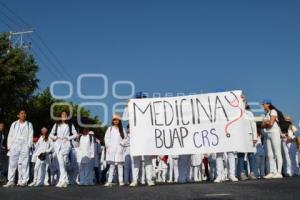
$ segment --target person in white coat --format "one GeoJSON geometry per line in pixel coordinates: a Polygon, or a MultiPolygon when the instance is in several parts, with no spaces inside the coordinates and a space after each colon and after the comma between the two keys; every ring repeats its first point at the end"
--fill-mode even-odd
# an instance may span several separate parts
{"type": "Polygon", "coordinates": [[[80,141],[78,151],[78,162],[80,163],[79,174],[79,184],[84,186],[93,185],[93,181],[94,167],[94,137],[90,134],[89,133],[89,129],[84,127],[82,135],[80,137],[80,141]]]}
{"type": "Polygon", "coordinates": [[[35,147],[35,151],[34,152],[33,157],[35,157],[34,177],[33,182],[28,186],[49,186],[49,176],[48,171],[50,163],[50,153],[52,152],[53,148],[52,141],[47,137],[49,136],[48,131],[46,127],[41,128],[41,134],[42,134],[37,143],[35,147]]]}
{"type": "MultiPolygon", "coordinates": [[[[239,152],[237,155],[238,157],[238,173],[240,180],[244,181],[245,180],[249,179],[254,180],[256,179],[255,172],[256,169],[255,164],[255,157],[253,152],[239,152]],[[250,171],[248,178],[246,175],[245,164],[245,160],[248,161],[249,161],[250,171]]],[[[255,150],[255,145],[257,142],[257,126],[255,120],[254,114],[251,111],[251,109],[249,105],[246,105],[245,115],[246,121],[247,119],[247,124],[249,124],[249,132],[243,134],[247,134],[251,133],[253,146],[253,151],[255,150]]]]}
{"type": "Polygon", "coordinates": [[[50,134],[50,138],[54,143],[54,150],[56,154],[59,166],[59,172],[60,176],[59,181],[56,187],[67,187],[69,182],[68,177],[66,166],[69,161],[69,155],[71,151],[72,148],[71,141],[78,137],[78,135],[74,125],[69,122],[68,121],[68,114],[65,110],[60,114],[61,120],[54,125],[50,134]]]}
{"type": "Polygon", "coordinates": [[[124,187],[123,174],[123,166],[125,161],[124,158],[124,140],[126,137],[126,132],[122,124],[120,115],[116,114],[115,113],[112,119],[112,126],[108,128],[105,134],[105,138],[106,154],[106,158],[107,164],[110,164],[108,180],[104,186],[109,187],[113,185],[112,183],[115,170],[115,169],[117,165],[118,175],[119,185],[124,187]]]}
{"type": "Polygon", "coordinates": [[[168,183],[174,183],[172,182],[177,183],[178,181],[179,175],[178,162],[179,156],[177,155],[170,155],[169,157],[168,155],[169,171],[169,178],[168,183]]]}
{"type": "Polygon", "coordinates": [[[17,168],[18,169],[19,177],[19,181],[18,179],[19,186],[26,186],[29,180],[29,154],[30,148],[33,143],[33,127],[31,123],[26,120],[26,110],[21,110],[18,115],[18,120],[12,123],[8,136],[7,140],[8,154],[9,157],[8,182],[4,187],[10,187],[14,186],[15,176],[17,168]]]}

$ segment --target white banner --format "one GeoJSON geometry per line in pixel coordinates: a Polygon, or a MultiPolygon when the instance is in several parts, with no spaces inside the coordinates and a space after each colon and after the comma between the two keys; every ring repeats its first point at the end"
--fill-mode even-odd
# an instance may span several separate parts
{"type": "Polygon", "coordinates": [[[211,153],[235,151],[242,152],[253,152],[252,133],[252,129],[249,120],[245,119],[245,106],[242,97],[242,91],[232,91],[230,92],[215,93],[165,98],[131,99],[129,103],[129,120],[131,136],[131,154],[135,156],[140,155],[177,155],[188,154],[211,153]]]}

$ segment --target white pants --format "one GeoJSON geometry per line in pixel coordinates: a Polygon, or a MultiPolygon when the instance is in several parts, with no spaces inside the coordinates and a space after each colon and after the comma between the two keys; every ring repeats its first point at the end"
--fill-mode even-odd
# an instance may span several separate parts
{"type": "Polygon", "coordinates": [[[256,173],[257,176],[262,178],[263,177],[265,176],[265,156],[263,155],[255,155],[255,159],[256,173]]]}
{"type": "Polygon", "coordinates": [[[267,133],[267,142],[266,140],[267,148],[267,155],[270,169],[270,173],[281,173],[283,164],[283,162],[281,150],[281,145],[280,132],[275,133],[271,132],[272,133],[267,133]]]}
{"type": "Polygon", "coordinates": [[[69,183],[68,176],[66,168],[67,163],[69,162],[68,159],[69,161],[68,155],[65,155],[61,153],[63,152],[58,152],[57,154],[57,158],[59,166],[59,172],[60,176],[59,179],[59,183],[67,183],[67,184],[69,183]]]}
{"type": "Polygon", "coordinates": [[[170,182],[173,181],[173,177],[174,178],[174,182],[178,182],[179,173],[178,164],[178,158],[170,158],[169,163],[169,180],[170,182]]]}
{"type": "Polygon", "coordinates": [[[80,164],[79,175],[79,179],[80,181],[79,180],[80,185],[93,185],[93,176],[94,170],[93,168],[94,164],[94,160],[90,160],[92,161],[86,163],[82,163],[80,164]]]}
{"type": "Polygon", "coordinates": [[[34,169],[34,178],[33,182],[37,184],[38,185],[45,185],[49,183],[49,175],[48,171],[49,167],[49,158],[44,161],[42,161],[38,158],[37,158],[34,169]]]}
{"type": "Polygon", "coordinates": [[[27,183],[29,180],[29,150],[27,147],[23,147],[20,145],[13,145],[13,146],[10,150],[9,162],[8,175],[8,182],[10,183],[14,183],[15,179],[16,170],[18,169],[19,178],[18,183],[27,184],[27,183]]]}
{"type": "Polygon", "coordinates": [[[119,164],[110,164],[109,173],[108,179],[108,183],[112,183],[114,176],[115,168],[117,165],[118,174],[119,184],[124,182],[123,179],[123,165],[119,164]]]}
{"type": "MultiPolygon", "coordinates": [[[[225,160],[228,164],[229,172],[229,176],[231,177],[235,177],[236,175],[236,167],[235,156],[234,152],[228,152],[227,155],[227,160],[225,160]]],[[[224,175],[224,162],[223,163],[224,157],[224,153],[217,153],[216,156],[216,163],[217,173],[217,177],[223,177],[224,175]]]]}
{"type": "Polygon", "coordinates": [[[202,170],[201,166],[191,166],[191,175],[190,180],[194,180],[194,182],[198,182],[201,181],[201,168],[202,170]]]}
{"type": "Polygon", "coordinates": [[[291,143],[286,143],[286,141],[284,140],[282,140],[282,152],[284,156],[285,162],[284,169],[285,167],[285,173],[291,176],[294,175],[299,175],[299,170],[298,153],[297,146],[295,142],[296,141],[289,142],[291,143]]]}
{"type": "MultiPolygon", "coordinates": [[[[133,182],[136,183],[138,182],[139,177],[139,173],[141,166],[142,161],[142,157],[140,156],[134,156],[136,157],[132,157],[132,174],[133,182]]],[[[152,175],[153,177],[152,170],[152,160],[151,156],[144,156],[145,171],[146,177],[147,182],[151,182],[152,180],[152,175]]]]}

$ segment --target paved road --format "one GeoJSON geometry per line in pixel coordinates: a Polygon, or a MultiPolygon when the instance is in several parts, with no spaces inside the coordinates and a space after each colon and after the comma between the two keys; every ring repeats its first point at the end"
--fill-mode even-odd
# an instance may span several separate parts
{"type": "Polygon", "coordinates": [[[55,200],[97,200],[116,199],[121,200],[125,199],[132,200],[155,200],[157,199],[162,200],[166,199],[175,200],[180,200],[185,199],[190,200],[211,199],[241,199],[245,200],[250,199],[257,199],[261,200],[274,199],[279,200],[290,199],[300,199],[300,177],[295,178],[287,178],[279,180],[271,180],[249,181],[234,183],[227,183],[217,184],[209,183],[173,185],[162,185],[154,187],[139,187],[135,188],[123,187],[122,188],[118,187],[106,188],[102,186],[85,187],[73,186],[63,189],[58,189],[53,187],[45,188],[17,188],[0,188],[0,200],[46,200],[50,199],[55,200]]]}

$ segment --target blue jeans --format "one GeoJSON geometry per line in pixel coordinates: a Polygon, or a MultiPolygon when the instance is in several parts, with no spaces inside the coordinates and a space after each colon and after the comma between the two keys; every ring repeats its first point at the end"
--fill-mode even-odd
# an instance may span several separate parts
{"type": "Polygon", "coordinates": [[[124,173],[124,183],[127,184],[131,183],[132,177],[132,166],[131,159],[130,155],[126,155],[125,158],[124,173]]]}
{"type": "MultiPolygon", "coordinates": [[[[244,161],[245,155],[245,153],[238,153],[238,166],[237,168],[239,177],[242,173],[245,174],[246,174],[247,166],[246,166],[244,161]]],[[[254,153],[248,153],[247,156],[248,162],[249,160],[250,169],[250,173],[255,173],[255,168],[256,170],[255,163],[255,158],[254,153]]]]}

